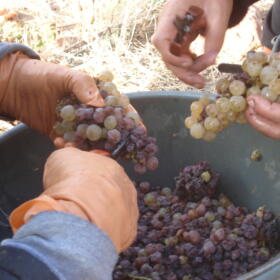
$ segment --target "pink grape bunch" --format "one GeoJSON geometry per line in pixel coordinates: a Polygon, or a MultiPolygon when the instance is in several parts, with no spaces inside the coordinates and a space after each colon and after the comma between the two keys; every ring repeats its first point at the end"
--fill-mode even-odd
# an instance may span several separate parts
{"type": "Polygon", "coordinates": [[[148,136],[145,128],[139,115],[130,104],[128,96],[120,93],[113,82],[113,74],[108,71],[104,71],[97,76],[96,82],[101,94],[105,101],[105,106],[100,108],[85,105],[80,103],[75,96],[66,97],[59,102],[57,106],[57,121],[54,126],[54,131],[57,136],[63,137],[65,142],[74,144],[78,148],[88,151],[88,150],[101,149],[107,151],[115,158],[119,158],[133,162],[135,172],[142,174],[149,170],[155,170],[158,166],[158,159],[156,156],[158,149],[155,138],[148,136]]]}
{"type": "Polygon", "coordinates": [[[246,123],[245,113],[247,106],[247,97],[253,94],[262,96],[272,102],[280,102],[280,57],[274,54],[268,55],[262,52],[249,52],[242,65],[243,73],[230,76],[219,80],[216,84],[216,89],[218,94],[215,100],[210,100],[207,96],[203,96],[200,100],[192,102],[190,107],[191,115],[186,118],[184,122],[186,128],[190,129],[190,135],[196,139],[203,139],[206,141],[212,141],[216,138],[217,134],[221,132],[232,123],[246,123]]]}
{"type": "MultiPolygon", "coordinates": [[[[214,191],[199,198],[190,196],[189,188],[182,188],[179,197],[177,191],[167,187],[152,186],[149,182],[141,182],[136,185],[138,193],[138,202],[140,213],[140,218],[138,224],[138,234],[135,243],[121,255],[113,275],[114,280],[140,279],[159,280],[225,280],[234,279],[263,264],[279,252],[280,235],[279,230],[280,226],[279,219],[270,211],[264,207],[259,207],[257,211],[251,212],[244,207],[237,206],[224,194],[217,191],[218,180],[213,179],[214,191]]],[[[202,162],[196,165],[184,167],[184,175],[190,174],[184,183],[195,182],[204,172],[203,179],[211,182],[210,174],[216,178],[220,175],[211,170],[207,162],[202,162]]],[[[201,180],[201,189],[206,189],[201,180]]],[[[176,177],[176,182],[182,174],[176,177]]]]}

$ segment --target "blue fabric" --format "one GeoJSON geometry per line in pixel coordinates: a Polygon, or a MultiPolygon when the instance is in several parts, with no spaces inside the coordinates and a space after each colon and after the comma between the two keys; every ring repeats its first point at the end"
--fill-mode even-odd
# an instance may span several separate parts
{"type": "Polygon", "coordinates": [[[58,212],[52,212],[46,211],[35,216],[26,224],[19,229],[12,239],[7,239],[2,241],[2,245],[9,246],[16,248],[23,249],[47,265],[54,274],[61,280],[111,280],[113,270],[118,258],[117,252],[112,242],[105,233],[94,225],[76,216],[70,214],[58,212]]]}
{"type": "Polygon", "coordinates": [[[19,51],[23,52],[23,53],[31,58],[37,59],[41,59],[40,58],[34,51],[27,47],[23,45],[14,43],[4,43],[0,42],[0,60],[8,54],[13,53],[19,51]]]}

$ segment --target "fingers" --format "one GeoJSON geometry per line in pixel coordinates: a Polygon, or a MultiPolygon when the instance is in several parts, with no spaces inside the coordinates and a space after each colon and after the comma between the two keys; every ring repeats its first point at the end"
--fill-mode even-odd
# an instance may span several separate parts
{"type": "Polygon", "coordinates": [[[208,3],[205,7],[205,12],[207,24],[207,27],[204,34],[205,38],[205,54],[212,51],[219,52],[223,44],[225,35],[227,29],[230,16],[232,11],[233,1],[229,1],[217,0],[218,1],[213,1],[209,6],[208,3]]]}
{"type": "Polygon", "coordinates": [[[157,36],[159,35],[153,35],[151,40],[153,44],[154,45],[161,55],[164,62],[171,65],[181,67],[189,67],[193,62],[191,57],[189,56],[175,56],[175,55],[171,53],[171,47],[173,43],[173,38],[174,40],[175,36],[171,38],[161,38],[157,36]]]}
{"type": "Polygon", "coordinates": [[[93,78],[86,74],[81,72],[71,71],[70,69],[70,80],[69,87],[73,92],[79,100],[82,103],[93,106],[98,107],[103,107],[105,104],[103,99],[97,87],[93,78]]]}
{"type": "Polygon", "coordinates": [[[260,116],[255,114],[253,110],[252,109],[248,109],[246,113],[246,116],[249,123],[256,129],[260,132],[269,137],[273,139],[280,139],[280,125],[279,123],[275,123],[260,116]]]}
{"type": "Polygon", "coordinates": [[[198,73],[204,70],[208,67],[214,64],[218,53],[215,51],[211,51],[209,52],[204,54],[198,57],[194,62],[194,63],[190,68],[192,71],[198,73]]]}
{"type": "Polygon", "coordinates": [[[278,103],[272,103],[260,96],[256,95],[251,95],[253,96],[248,97],[248,101],[249,107],[250,108],[255,112],[255,114],[263,118],[271,121],[280,124],[280,104],[278,103]]]}
{"type": "Polygon", "coordinates": [[[167,65],[168,68],[182,81],[197,88],[203,88],[205,84],[205,80],[202,76],[197,73],[181,67],[177,67],[172,65],[167,65]]]}

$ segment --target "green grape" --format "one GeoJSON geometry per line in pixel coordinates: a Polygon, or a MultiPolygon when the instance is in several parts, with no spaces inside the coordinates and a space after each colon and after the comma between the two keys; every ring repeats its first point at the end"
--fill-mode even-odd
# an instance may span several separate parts
{"type": "Polygon", "coordinates": [[[108,130],[106,128],[102,128],[101,138],[105,139],[106,137],[107,139],[107,134],[108,130]]]}
{"type": "Polygon", "coordinates": [[[272,102],[275,102],[277,100],[278,96],[277,94],[273,94],[270,90],[269,87],[264,87],[261,92],[261,95],[268,100],[272,102]]]}
{"type": "Polygon", "coordinates": [[[117,124],[117,120],[116,120],[115,116],[109,115],[111,116],[106,117],[104,121],[104,127],[108,130],[110,130],[116,128],[117,124]]]}
{"type": "Polygon", "coordinates": [[[263,66],[262,68],[262,64],[259,63],[254,61],[249,61],[247,65],[247,69],[246,71],[252,78],[256,78],[261,73],[263,66]]]}
{"type": "Polygon", "coordinates": [[[278,75],[278,73],[277,69],[271,66],[265,66],[262,70],[260,74],[260,79],[262,83],[262,84],[266,85],[270,85],[269,84],[272,80],[277,79],[278,75]]]}
{"type": "Polygon", "coordinates": [[[197,119],[199,118],[201,113],[202,113],[203,109],[203,104],[201,102],[197,101],[193,102],[192,102],[190,109],[191,109],[192,116],[197,119]]]}
{"type": "Polygon", "coordinates": [[[247,97],[253,94],[258,95],[262,94],[261,93],[261,90],[259,86],[256,85],[251,87],[247,90],[246,95],[247,97]]]}
{"type": "Polygon", "coordinates": [[[129,97],[126,95],[121,95],[119,101],[120,106],[126,109],[129,105],[130,103],[129,97]]]}
{"type": "Polygon", "coordinates": [[[102,134],[102,130],[101,127],[95,124],[91,124],[93,125],[89,125],[87,129],[86,134],[87,138],[92,141],[96,141],[100,139],[102,134]]]}
{"type": "Polygon", "coordinates": [[[222,93],[224,93],[228,91],[229,89],[229,85],[230,83],[228,79],[224,78],[220,79],[219,79],[216,84],[216,88],[217,92],[222,93]]]}
{"type": "Polygon", "coordinates": [[[192,137],[196,139],[200,139],[203,138],[205,131],[205,130],[204,126],[200,123],[197,123],[193,125],[192,126],[190,129],[190,133],[192,137]]]}
{"type": "Polygon", "coordinates": [[[61,122],[61,124],[64,130],[64,132],[69,132],[74,130],[75,124],[74,122],[71,122],[64,120],[61,122]]]}
{"type": "Polygon", "coordinates": [[[199,100],[200,103],[204,106],[208,105],[211,101],[209,97],[207,95],[203,95],[205,96],[202,96],[199,100]]]}
{"type": "Polygon", "coordinates": [[[258,63],[262,65],[268,62],[268,58],[267,54],[266,54],[263,52],[256,52],[254,53],[253,53],[251,57],[248,58],[249,62],[254,62],[258,63]]]}
{"type": "Polygon", "coordinates": [[[227,114],[227,120],[230,122],[234,122],[235,121],[237,116],[235,112],[231,111],[230,110],[227,114]]]}
{"type": "Polygon", "coordinates": [[[63,120],[69,121],[73,121],[75,118],[75,108],[71,105],[67,105],[63,107],[60,112],[60,115],[63,120]]]}
{"type": "Polygon", "coordinates": [[[128,117],[134,120],[136,125],[136,126],[140,124],[141,120],[139,114],[136,112],[129,112],[125,115],[128,117]]]}
{"type": "Polygon", "coordinates": [[[269,85],[269,90],[272,94],[279,95],[280,95],[280,79],[274,79],[276,80],[272,80],[269,85]]]}
{"type": "Polygon", "coordinates": [[[230,104],[229,99],[225,97],[220,97],[222,98],[218,98],[216,102],[216,107],[219,113],[220,112],[225,112],[225,113],[229,111],[230,109],[230,104]]]}
{"type": "Polygon", "coordinates": [[[210,104],[206,106],[205,110],[207,115],[210,117],[216,117],[218,112],[217,107],[215,103],[210,103],[210,104]]]}
{"type": "Polygon", "coordinates": [[[185,127],[190,129],[190,128],[193,124],[197,123],[197,120],[190,116],[186,118],[184,122],[185,126],[185,127]]]}
{"type": "Polygon", "coordinates": [[[60,122],[56,122],[53,127],[54,130],[57,135],[62,136],[63,136],[63,135],[65,131],[63,126],[60,122]]]}
{"type": "Polygon", "coordinates": [[[105,99],[105,104],[108,106],[117,106],[118,104],[118,99],[114,96],[107,96],[105,99]]]}
{"type": "Polygon", "coordinates": [[[280,58],[278,53],[274,54],[273,53],[270,57],[269,61],[269,65],[273,67],[278,68],[280,64],[280,58]]]}
{"type": "Polygon", "coordinates": [[[97,78],[105,82],[112,82],[114,78],[113,74],[111,74],[113,73],[107,70],[104,70],[102,71],[98,74],[97,73],[97,78]]]}
{"type": "Polygon", "coordinates": [[[101,89],[105,91],[109,94],[112,94],[115,90],[116,92],[117,88],[115,84],[111,82],[105,82],[101,85],[101,89]]]}
{"type": "Polygon", "coordinates": [[[205,129],[213,132],[217,132],[219,130],[220,124],[219,120],[217,118],[207,117],[204,121],[204,125],[205,129]]]}
{"type": "Polygon", "coordinates": [[[246,108],[247,102],[246,104],[246,99],[244,97],[240,96],[233,96],[230,98],[231,110],[234,112],[241,112],[245,110],[246,108]]]}
{"type": "Polygon", "coordinates": [[[239,96],[244,94],[246,90],[246,86],[244,82],[239,80],[234,80],[230,83],[229,87],[230,93],[235,96],[239,96]]]}

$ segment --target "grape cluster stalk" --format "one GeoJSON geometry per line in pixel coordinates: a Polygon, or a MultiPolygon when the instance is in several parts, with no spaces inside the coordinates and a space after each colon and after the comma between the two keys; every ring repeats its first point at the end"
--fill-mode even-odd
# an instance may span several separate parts
{"type": "Polygon", "coordinates": [[[235,279],[239,276],[263,264],[279,251],[279,243],[280,239],[279,232],[280,225],[279,220],[273,213],[264,207],[260,207],[254,212],[250,212],[245,208],[236,205],[224,194],[217,191],[219,174],[211,170],[207,162],[200,162],[199,164],[185,167],[175,179],[176,188],[173,190],[168,187],[153,186],[148,182],[141,182],[136,185],[138,192],[138,203],[141,215],[138,225],[138,234],[135,243],[125,251],[121,255],[113,275],[114,280],[140,279],[145,280],[214,280],[235,279]],[[190,192],[195,189],[199,195],[195,196],[190,192]]]}
{"type": "Polygon", "coordinates": [[[245,113],[247,106],[247,97],[253,94],[262,96],[272,102],[276,102],[280,103],[280,57],[274,54],[268,55],[262,52],[249,52],[242,65],[243,73],[229,76],[221,79],[216,83],[216,89],[218,94],[215,100],[210,100],[207,96],[203,96],[200,100],[192,102],[190,107],[191,115],[186,118],[184,122],[186,128],[188,128],[192,137],[196,139],[203,139],[206,141],[212,141],[216,138],[217,134],[221,132],[232,123],[246,123],[245,113]]]}
{"type": "Polygon", "coordinates": [[[155,170],[158,166],[159,162],[156,156],[158,149],[155,138],[147,135],[147,131],[142,122],[141,118],[131,105],[128,96],[120,93],[113,82],[113,74],[109,71],[103,71],[96,77],[96,83],[105,102],[105,106],[98,108],[80,103],[76,97],[72,95],[64,98],[59,102],[56,109],[57,113],[57,121],[54,126],[54,131],[57,136],[63,137],[65,142],[73,144],[78,148],[87,151],[89,150],[100,149],[107,151],[115,158],[119,158],[134,162],[134,169],[136,173],[142,174],[149,170],[155,170]]]}

